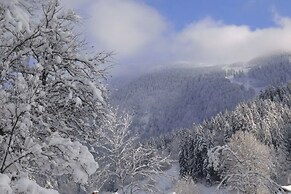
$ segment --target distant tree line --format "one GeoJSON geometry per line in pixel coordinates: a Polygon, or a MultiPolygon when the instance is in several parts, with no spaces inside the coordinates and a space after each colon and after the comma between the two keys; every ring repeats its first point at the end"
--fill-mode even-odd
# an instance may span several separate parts
{"type": "Polygon", "coordinates": [[[255,90],[244,88],[244,86],[233,83],[226,79],[223,71],[206,72],[195,72],[194,70],[176,69],[164,71],[142,76],[116,91],[112,92],[110,99],[113,105],[117,105],[119,109],[133,114],[133,120],[130,129],[139,133],[145,137],[158,136],[177,129],[192,127],[193,123],[201,123],[204,119],[208,119],[220,112],[226,110],[232,110],[239,102],[249,100],[255,96],[255,90]]]}

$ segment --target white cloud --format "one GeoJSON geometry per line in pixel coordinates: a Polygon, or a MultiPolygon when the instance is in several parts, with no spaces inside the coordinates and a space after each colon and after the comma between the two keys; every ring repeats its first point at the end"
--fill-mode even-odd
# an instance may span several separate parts
{"type": "Polygon", "coordinates": [[[267,54],[278,51],[290,51],[291,39],[291,19],[287,18],[277,17],[277,26],[267,28],[252,30],[247,26],[226,25],[219,21],[217,21],[207,18],[201,21],[192,24],[179,33],[178,33],[175,45],[175,50],[181,51],[177,57],[183,57],[194,62],[219,64],[220,63],[228,63],[248,60],[254,57],[267,54]]]}
{"type": "MultiPolygon", "coordinates": [[[[202,64],[222,64],[249,60],[255,57],[279,51],[291,51],[291,18],[282,17],[274,12],[274,26],[253,30],[246,25],[232,25],[224,24],[223,21],[217,21],[211,18],[206,18],[192,23],[180,31],[174,31],[157,10],[145,4],[140,0],[83,0],[91,6],[87,10],[90,14],[91,18],[86,25],[97,45],[97,49],[113,51],[117,53],[115,57],[123,67],[119,69],[130,69],[125,67],[131,66],[144,69],[151,68],[158,64],[174,64],[183,61],[193,65],[202,64]]],[[[84,6],[84,4],[78,4],[77,7],[84,6]]]]}
{"type": "Polygon", "coordinates": [[[80,6],[84,6],[87,5],[87,7],[89,3],[92,3],[92,0],[62,0],[60,1],[62,5],[63,6],[67,8],[74,9],[78,10],[80,7],[80,6]]]}
{"type": "Polygon", "coordinates": [[[136,54],[149,44],[157,40],[162,34],[166,28],[166,24],[163,18],[159,14],[158,12],[146,5],[132,0],[96,0],[96,2],[91,9],[92,16],[89,27],[98,44],[102,47],[108,50],[112,50],[118,53],[121,57],[125,56],[130,57],[136,54]]]}

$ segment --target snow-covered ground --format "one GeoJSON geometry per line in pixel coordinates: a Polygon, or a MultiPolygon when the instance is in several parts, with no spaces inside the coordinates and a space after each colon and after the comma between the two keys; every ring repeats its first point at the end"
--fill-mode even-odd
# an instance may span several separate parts
{"type": "Polygon", "coordinates": [[[242,65],[240,66],[227,66],[223,67],[224,71],[227,72],[232,72],[232,73],[227,75],[225,78],[229,80],[232,84],[233,83],[240,85],[243,85],[245,88],[250,89],[254,89],[257,95],[258,93],[264,89],[264,86],[255,79],[251,78],[247,75],[250,70],[252,68],[247,65],[242,65]],[[242,76],[240,77],[235,77],[234,74],[238,73],[242,73],[242,76]]]}
{"type": "MultiPolygon", "coordinates": [[[[181,194],[178,190],[182,187],[178,188],[179,174],[179,167],[178,163],[174,163],[171,168],[167,170],[164,176],[160,176],[156,178],[157,181],[156,186],[162,194],[181,194]]],[[[216,186],[214,186],[208,187],[200,183],[198,183],[194,185],[196,191],[192,194],[229,194],[231,193],[227,191],[222,189],[221,190],[217,190],[216,186]]],[[[137,194],[148,194],[148,192],[141,191],[136,193],[137,194]]],[[[116,194],[124,194],[120,192],[116,192],[118,193],[113,193],[116,194]]],[[[188,192],[183,192],[183,194],[187,193],[188,192]]],[[[187,187],[187,185],[184,186],[187,187]]],[[[187,189],[186,187],[185,190],[187,189]]]]}

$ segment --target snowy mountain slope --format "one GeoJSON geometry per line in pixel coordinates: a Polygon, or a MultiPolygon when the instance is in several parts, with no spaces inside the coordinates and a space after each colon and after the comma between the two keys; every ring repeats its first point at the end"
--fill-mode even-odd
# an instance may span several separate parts
{"type": "Polygon", "coordinates": [[[132,113],[134,117],[132,129],[139,132],[144,136],[148,136],[157,135],[177,129],[191,127],[194,123],[198,123],[218,113],[227,109],[231,109],[240,102],[254,97],[254,91],[246,89],[242,86],[231,82],[225,78],[224,72],[220,69],[196,68],[198,69],[170,69],[153,73],[147,74],[131,81],[130,83],[125,86],[113,91],[111,95],[111,101],[113,105],[118,106],[120,110],[132,113]]]}
{"type": "MultiPolygon", "coordinates": [[[[283,53],[254,59],[246,63],[239,63],[228,65],[222,67],[188,68],[177,68],[161,70],[157,72],[148,73],[130,81],[127,80],[127,84],[113,84],[115,87],[111,93],[110,99],[113,105],[118,107],[122,111],[126,111],[134,115],[134,119],[132,127],[135,131],[142,132],[142,135],[147,136],[157,135],[177,129],[191,127],[193,123],[198,123],[220,112],[234,108],[239,102],[251,99],[262,90],[269,85],[278,85],[283,84],[291,80],[291,54],[283,53]]],[[[120,78],[118,83],[123,83],[120,78]]]]}
{"type": "Polygon", "coordinates": [[[275,86],[279,85],[284,84],[291,80],[291,53],[279,53],[272,55],[263,57],[259,57],[249,61],[248,63],[233,64],[223,67],[226,73],[226,78],[230,80],[231,82],[244,85],[247,88],[253,88],[257,93],[257,94],[261,91],[267,86],[271,85],[275,86]]]}

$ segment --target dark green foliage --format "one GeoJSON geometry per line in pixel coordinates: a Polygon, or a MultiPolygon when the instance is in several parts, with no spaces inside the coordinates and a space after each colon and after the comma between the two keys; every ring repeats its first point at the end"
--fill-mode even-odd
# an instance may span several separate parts
{"type": "Polygon", "coordinates": [[[205,176],[205,172],[204,170],[206,165],[207,153],[207,145],[205,141],[201,136],[197,135],[197,136],[188,139],[186,143],[182,145],[182,150],[180,154],[180,164],[184,164],[185,165],[181,165],[180,172],[181,176],[184,177],[190,176],[194,178],[201,178],[205,176]]]}
{"type": "Polygon", "coordinates": [[[206,169],[208,164],[207,155],[208,149],[213,146],[212,145],[209,138],[207,133],[203,133],[202,128],[197,128],[194,133],[190,132],[184,133],[184,137],[181,143],[181,150],[179,155],[180,171],[180,175],[181,177],[185,177],[189,176],[193,178],[195,180],[200,180],[205,177],[206,177],[207,173],[206,169]]]}

